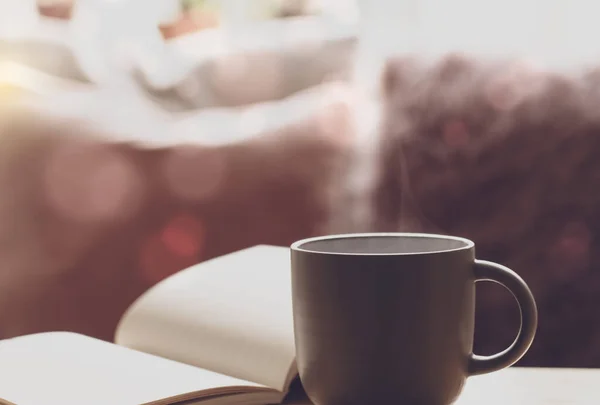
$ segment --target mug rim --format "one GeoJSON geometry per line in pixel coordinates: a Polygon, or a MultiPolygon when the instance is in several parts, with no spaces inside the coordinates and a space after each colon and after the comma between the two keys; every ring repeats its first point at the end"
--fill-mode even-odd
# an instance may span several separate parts
{"type": "Polygon", "coordinates": [[[461,251],[466,251],[474,248],[474,242],[466,238],[456,236],[428,233],[392,232],[373,232],[369,233],[355,233],[337,234],[312,237],[299,240],[291,244],[290,250],[299,252],[323,255],[342,256],[402,256],[433,255],[461,251]],[[426,251],[378,253],[364,252],[357,253],[355,252],[339,252],[309,249],[301,247],[308,243],[332,240],[360,238],[379,238],[377,237],[412,238],[434,239],[443,240],[449,240],[463,243],[463,246],[452,248],[426,251]]]}

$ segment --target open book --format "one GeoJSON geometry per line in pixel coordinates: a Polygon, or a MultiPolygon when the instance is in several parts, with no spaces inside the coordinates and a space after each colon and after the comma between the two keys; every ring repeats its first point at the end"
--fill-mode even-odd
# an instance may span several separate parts
{"type": "MultiPolygon", "coordinates": [[[[137,300],[123,316],[116,334],[115,344],[72,333],[56,332],[37,334],[0,341],[0,405],[203,405],[232,404],[244,405],[286,403],[290,404],[309,404],[296,379],[291,298],[291,282],[289,250],[281,247],[257,246],[199,264],[172,276],[158,284],[137,300]],[[290,385],[299,388],[290,392],[290,385]]],[[[554,404],[585,405],[600,403],[596,387],[600,377],[600,370],[538,369],[510,368],[501,372],[470,378],[456,405],[477,405],[481,404],[542,405],[554,404]]]]}
{"type": "Polygon", "coordinates": [[[61,332],[42,333],[0,341],[0,404],[33,405],[80,405],[201,404],[206,405],[229,404],[274,404],[282,401],[296,375],[291,299],[291,281],[289,249],[281,247],[257,246],[202,263],[171,276],[146,292],[127,310],[118,326],[114,344],[71,333],[61,332]]]}

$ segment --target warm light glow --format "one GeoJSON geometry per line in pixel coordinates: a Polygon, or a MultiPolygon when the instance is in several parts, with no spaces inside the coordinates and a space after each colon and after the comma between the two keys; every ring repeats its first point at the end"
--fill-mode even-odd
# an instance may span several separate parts
{"type": "Polygon", "coordinates": [[[0,66],[0,102],[14,101],[16,99],[26,94],[30,94],[36,91],[40,87],[40,80],[28,69],[11,62],[3,62],[0,66]]]}
{"type": "Polygon", "coordinates": [[[19,97],[27,95],[45,95],[77,86],[73,83],[44,73],[20,64],[10,61],[2,61],[0,64],[0,101],[12,101],[19,97]]]}
{"type": "Polygon", "coordinates": [[[175,273],[201,261],[201,255],[204,249],[206,231],[203,223],[197,218],[190,214],[182,213],[175,216],[158,232],[149,236],[141,245],[139,255],[139,269],[141,277],[150,284],[154,284],[175,273]]]}

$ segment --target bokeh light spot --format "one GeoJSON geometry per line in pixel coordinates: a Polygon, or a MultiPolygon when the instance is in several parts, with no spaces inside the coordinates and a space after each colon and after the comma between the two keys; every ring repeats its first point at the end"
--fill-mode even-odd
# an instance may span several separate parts
{"type": "Polygon", "coordinates": [[[69,141],[57,148],[46,163],[44,182],[45,193],[51,207],[65,217],[78,221],[101,221],[123,219],[131,216],[137,209],[142,199],[143,189],[141,176],[132,163],[127,160],[124,156],[109,148],[84,142],[77,142],[69,141]]]}
{"type": "Polygon", "coordinates": [[[142,243],[139,258],[139,269],[144,280],[152,285],[175,273],[199,262],[204,247],[205,237],[205,230],[201,221],[190,214],[179,214],[172,218],[161,230],[151,235],[142,243]]]}
{"type": "Polygon", "coordinates": [[[161,237],[162,242],[170,252],[178,256],[187,257],[193,257],[199,255],[203,242],[203,231],[202,224],[194,217],[190,215],[181,215],[172,219],[163,230],[161,237]]]}

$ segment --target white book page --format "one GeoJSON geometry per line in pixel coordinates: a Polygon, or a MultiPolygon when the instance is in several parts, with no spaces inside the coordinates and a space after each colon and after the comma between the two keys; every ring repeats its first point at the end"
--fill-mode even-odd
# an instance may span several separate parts
{"type": "Polygon", "coordinates": [[[52,332],[26,336],[0,341],[0,403],[4,401],[20,405],[136,405],[152,403],[172,403],[164,399],[183,400],[210,395],[261,392],[272,391],[272,401],[278,402],[282,395],[259,385],[132,350],[81,335],[64,332],[52,332]]]}
{"type": "Polygon", "coordinates": [[[291,295],[290,250],[282,247],[258,246],[205,262],[176,274],[158,284],[135,302],[124,316],[116,333],[116,342],[121,345],[245,380],[252,381],[282,391],[286,390],[290,379],[295,375],[295,355],[291,295]]]}

